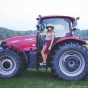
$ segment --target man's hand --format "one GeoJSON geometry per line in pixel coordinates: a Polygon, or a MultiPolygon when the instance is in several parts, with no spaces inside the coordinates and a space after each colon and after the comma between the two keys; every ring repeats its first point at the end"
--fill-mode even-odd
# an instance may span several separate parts
{"type": "Polygon", "coordinates": [[[48,50],[51,50],[51,47],[49,47],[48,50]]]}
{"type": "Polygon", "coordinates": [[[40,33],[39,29],[38,31],[37,29],[37,33],[40,33]]]}

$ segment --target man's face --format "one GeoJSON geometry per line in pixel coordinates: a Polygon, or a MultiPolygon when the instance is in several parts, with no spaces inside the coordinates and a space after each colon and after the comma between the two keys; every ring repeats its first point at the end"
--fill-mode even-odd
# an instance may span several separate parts
{"type": "Polygon", "coordinates": [[[48,30],[51,31],[53,29],[50,27],[48,27],[48,30]]]}

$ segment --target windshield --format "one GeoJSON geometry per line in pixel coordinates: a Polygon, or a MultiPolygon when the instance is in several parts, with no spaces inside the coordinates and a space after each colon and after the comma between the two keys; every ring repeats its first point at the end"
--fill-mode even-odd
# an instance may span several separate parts
{"type": "Polygon", "coordinates": [[[47,31],[46,28],[47,25],[53,25],[54,27],[55,37],[63,37],[67,35],[70,31],[69,30],[69,19],[65,18],[66,19],[62,18],[50,18],[48,19],[43,19],[43,25],[42,26],[44,27],[41,27],[45,30],[42,32],[46,32],[47,31]]]}

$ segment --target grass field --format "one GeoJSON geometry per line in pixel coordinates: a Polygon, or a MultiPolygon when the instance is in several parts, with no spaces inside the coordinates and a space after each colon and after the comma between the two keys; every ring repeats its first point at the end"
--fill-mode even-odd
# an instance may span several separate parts
{"type": "Polygon", "coordinates": [[[27,70],[27,71],[23,73],[23,74],[18,77],[13,78],[9,79],[0,79],[0,88],[88,88],[88,79],[87,79],[80,81],[69,81],[59,80],[61,79],[58,80],[57,78],[53,77],[50,71],[46,72],[48,73],[44,72],[38,72],[35,70],[27,70]]]}

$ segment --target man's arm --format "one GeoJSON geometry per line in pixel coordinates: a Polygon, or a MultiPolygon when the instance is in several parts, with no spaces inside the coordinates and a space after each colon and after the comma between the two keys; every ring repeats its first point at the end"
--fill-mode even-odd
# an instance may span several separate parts
{"type": "Polygon", "coordinates": [[[42,36],[46,36],[46,33],[38,33],[42,36]]]}

